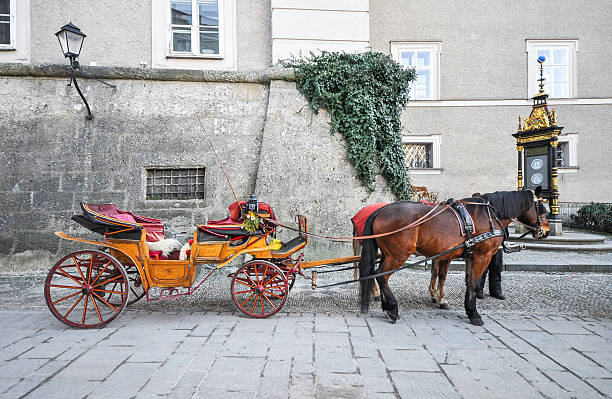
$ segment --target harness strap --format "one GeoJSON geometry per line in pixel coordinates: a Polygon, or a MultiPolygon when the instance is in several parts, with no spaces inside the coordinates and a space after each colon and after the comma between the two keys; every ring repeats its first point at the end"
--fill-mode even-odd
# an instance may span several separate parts
{"type": "Polygon", "coordinates": [[[391,274],[401,270],[421,264],[447,254],[463,247],[467,247],[467,243],[471,241],[472,242],[471,247],[479,243],[498,236],[503,236],[505,233],[501,230],[492,230],[494,231],[489,231],[474,237],[457,246],[435,255],[424,259],[414,263],[408,264],[396,269],[364,277],[357,279],[349,280],[331,284],[319,286],[313,283],[313,288],[323,288],[346,284],[363,281],[391,274]]]}
{"type": "Polygon", "coordinates": [[[275,225],[313,237],[333,240],[331,241],[360,240],[369,239],[382,237],[398,233],[409,228],[415,227],[435,217],[445,211],[450,206],[445,204],[442,209],[434,213],[435,210],[443,204],[437,204],[435,207],[415,221],[398,229],[389,232],[365,236],[347,237],[343,237],[325,236],[307,232],[304,232],[292,227],[283,224],[277,221],[267,218],[263,218],[265,221],[275,225]]]}

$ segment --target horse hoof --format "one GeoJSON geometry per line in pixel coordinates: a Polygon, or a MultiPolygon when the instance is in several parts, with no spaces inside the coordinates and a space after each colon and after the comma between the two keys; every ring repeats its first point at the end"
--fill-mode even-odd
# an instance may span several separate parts
{"type": "Polygon", "coordinates": [[[481,318],[471,318],[469,319],[471,324],[477,326],[483,326],[484,324],[481,318]]]}
{"type": "Polygon", "coordinates": [[[431,297],[432,304],[433,303],[437,303],[437,301],[435,297],[431,297]]]}
{"type": "Polygon", "coordinates": [[[395,324],[397,320],[399,317],[400,316],[396,315],[389,311],[386,312],[387,318],[392,322],[390,323],[395,324]]]}
{"type": "Polygon", "coordinates": [[[376,302],[380,302],[381,301],[381,297],[380,295],[376,295],[375,294],[374,299],[376,302]]]}
{"type": "Polygon", "coordinates": [[[450,307],[448,303],[442,303],[439,305],[440,309],[444,309],[446,310],[450,309],[450,307]]]}

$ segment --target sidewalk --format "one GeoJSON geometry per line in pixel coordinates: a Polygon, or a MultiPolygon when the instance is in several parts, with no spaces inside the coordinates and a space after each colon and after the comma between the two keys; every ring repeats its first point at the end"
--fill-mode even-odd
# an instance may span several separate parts
{"type": "Polygon", "coordinates": [[[99,330],[77,330],[65,327],[47,312],[0,311],[3,333],[0,339],[0,398],[153,398],[401,398],[595,398],[612,397],[612,320],[585,317],[531,316],[511,314],[484,315],[485,327],[470,326],[460,311],[406,314],[393,326],[377,312],[363,317],[353,313],[341,314],[286,313],[264,320],[250,319],[231,312],[159,312],[127,311],[107,327],[99,330]]]}

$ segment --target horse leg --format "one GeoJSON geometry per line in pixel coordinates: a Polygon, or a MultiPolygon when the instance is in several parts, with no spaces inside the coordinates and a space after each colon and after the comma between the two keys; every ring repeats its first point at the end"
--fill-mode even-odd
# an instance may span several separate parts
{"type": "Polygon", "coordinates": [[[429,290],[430,296],[433,303],[437,303],[437,297],[436,282],[438,274],[438,270],[439,264],[437,259],[432,260],[431,271],[431,277],[430,281],[429,290]]]}
{"type": "Polygon", "coordinates": [[[445,281],[447,274],[448,269],[451,261],[449,260],[440,260],[438,266],[438,291],[437,302],[441,309],[449,309],[450,307],[445,297],[444,291],[445,281]]]}
{"type": "MultiPolygon", "coordinates": [[[[381,305],[383,310],[386,311],[387,316],[393,324],[399,319],[397,299],[394,296],[388,284],[389,275],[385,276],[380,276],[376,278],[378,284],[380,288],[381,296],[381,305]]],[[[390,258],[385,258],[382,262],[376,274],[396,269],[398,267],[390,266],[396,263],[390,261],[390,258]]]]}
{"type": "Polygon", "coordinates": [[[484,270],[487,266],[491,256],[482,255],[478,256],[473,255],[466,257],[466,290],[464,304],[465,310],[471,324],[478,326],[482,326],[484,324],[480,315],[477,311],[476,304],[476,289],[479,283],[484,270]]]}

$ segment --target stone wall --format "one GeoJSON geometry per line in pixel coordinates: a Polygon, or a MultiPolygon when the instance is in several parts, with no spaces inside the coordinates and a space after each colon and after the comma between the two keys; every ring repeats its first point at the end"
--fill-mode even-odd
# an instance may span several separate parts
{"type": "Polygon", "coordinates": [[[5,171],[0,177],[0,227],[0,254],[6,257],[1,263],[3,270],[46,269],[51,265],[34,262],[56,257],[72,249],[73,245],[54,236],[53,232],[62,231],[79,236],[93,237],[88,231],[70,220],[71,215],[80,213],[79,202],[114,202],[118,207],[148,216],[162,218],[173,230],[192,233],[194,226],[212,218],[224,218],[233,196],[196,118],[197,113],[216,148],[237,193],[242,198],[248,196],[254,188],[268,97],[268,84],[244,83],[146,81],[142,80],[110,80],[117,87],[113,89],[91,80],[80,80],[81,87],[89,102],[94,116],[93,122],[86,120],[84,107],[73,86],[67,87],[65,78],[2,77],[0,81],[3,94],[0,98],[0,141],[2,148],[0,159],[5,171]],[[145,201],[146,166],[204,166],[206,170],[206,192],[204,200],[176,201],[145,201]]]}
{"type": "MultiPolygon", "coordinates": [[[[0,65],[0,147],[0,161],[6,171],[0,175],[0,271],[47,270],[60,256],[83,246],[56,238],[52,233],[60,230],[80,237],[99,238],[69,219],[80,211],[79,202],[113,202],[123,209],[162,219],[185,239],[198,223],[227,216],[227,206],[235,200],[196,117],[197,111],[217,150],[239,198],[243,199],[254,193],[273,206],[282,222],[291,223],[298,212],[308,217],[311,231],[324,235],[345,236],[352,234],[351,217],[367,203],[393,201],[383,179],[377,179],[375,192],[370,196],[357,180],[346,158],[345,143],[339,134],[330,134],[329,116],[324,110],[315,116],[286,71],[274,69],[246,73],[233,72],[149,70],[125,68],[85,68],[89,72],[118,86],[113,89],[91,80],[79,80],[95,119],[87,122],[81,99],[68,81],[66,67],[54,65],[0,65]],[[206,170],[205,200],[177,201],[145,200],[146,166],[205,166],[206,170]]],[[[432,106],[409,107],[401,116],[406,135],[441,134],[441,173],[436,175],[412,175],[412,182],[439,194],[440,199],[469,196],[474,191],[514,190],[516,186],[516,149],[511,134],[515,132],[517,115],[528,116],[531,106],[464,106],[460,107],[432,106]]],[[[607,132],[612,129],[608,105],[557,105],[559,123],[570,133],[579,133],[577,173],[560,175],[561,201],[611,201],[612,190],[607,173],[612,164],[606,154],[607,132]]],[[[312,239],[305,252],[310,260],[349,255],[351,244],[312,239]]],[[[279,237],[289,239],[295,234],[284,230],[279,237]]]]}

